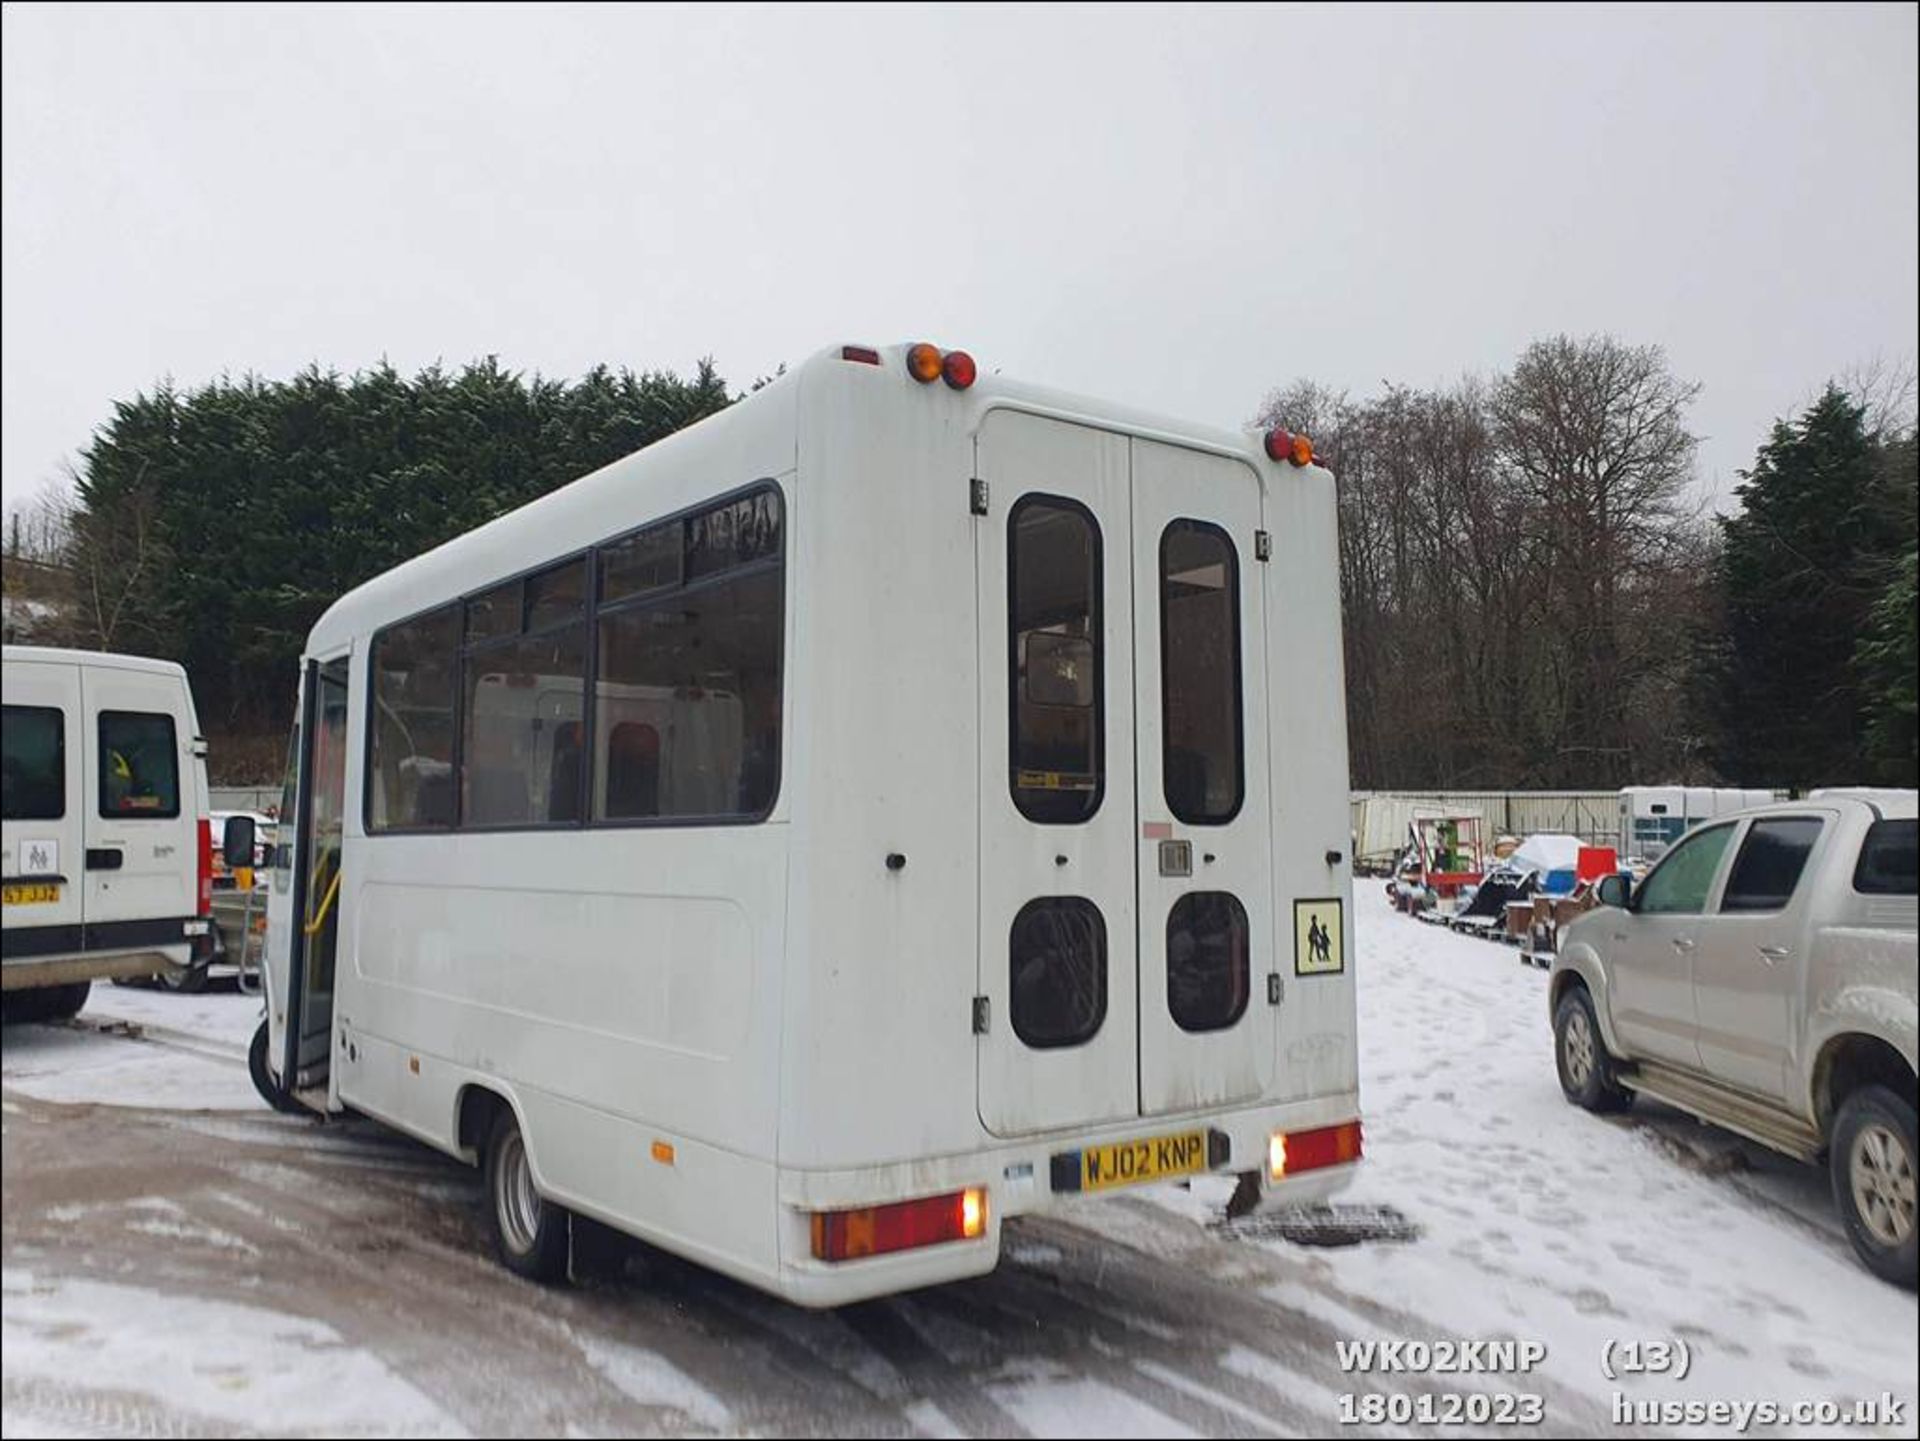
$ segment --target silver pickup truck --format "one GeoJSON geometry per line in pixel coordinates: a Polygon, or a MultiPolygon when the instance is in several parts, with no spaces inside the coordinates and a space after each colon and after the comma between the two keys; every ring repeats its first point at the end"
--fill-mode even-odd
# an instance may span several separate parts
{"type": "Polygon", "coordinates": [[[1701,827],[1674,845],[1637,887],[1621,875],[1602,882],[1599,907],[1565,929],[1549,983],[1558,1075],[1568,1100],[1593,1111],[1619,1110],[1643,1093],[1804,1161],[1828,1160],[1836,1205],[1860,1259],[1880,1276],[1913,1289],[1916,1275],[1916,916],[1916,792],[1850,790],[1749,810],[1701,827]]]}

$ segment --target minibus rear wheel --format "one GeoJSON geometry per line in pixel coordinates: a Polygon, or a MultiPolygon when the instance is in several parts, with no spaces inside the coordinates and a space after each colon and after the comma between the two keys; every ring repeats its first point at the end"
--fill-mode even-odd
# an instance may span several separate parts
{"type": "Polygon", "coordinates": [[[499,1257],[510,1270],[529,1279],[549,1283],[562,1279],[568,1266],[568,1212],[537,1194],[525,1143],[512,1109],[503,1105],[495,1118],[486,1151],[486,1173],[489,1221],[499,1257]]]}

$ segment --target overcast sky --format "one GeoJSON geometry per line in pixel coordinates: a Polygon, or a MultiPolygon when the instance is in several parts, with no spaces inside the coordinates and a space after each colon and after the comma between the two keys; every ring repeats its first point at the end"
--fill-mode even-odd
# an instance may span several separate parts
{"type": "Polygon", "coordinates": [[[1022,377],[1237,427],[1272,388],[1302,375],[1359,392],[1501,368],[1534,336],[1599,331],[1665,346],[1678,373],[1705,385],[1694,413],[1703,485],[1724,500],[1769,422],[1849,365],[1916,352],[1916,7],[1593,9],[1192,8],[1140,4],[1064,9],[398,8],[70,7],[8,4],[4,21],[4,488],[9,505],[38,489],[122,399],[169,375],[188,385],[228,372],[284,377],[312,361],[350,371],[386,356],[403,369],[496,353],[511,367],[569,377],[595,363],[685,370],[709,353],[736,387],[829,342],[929,338],[1022,377]]]}

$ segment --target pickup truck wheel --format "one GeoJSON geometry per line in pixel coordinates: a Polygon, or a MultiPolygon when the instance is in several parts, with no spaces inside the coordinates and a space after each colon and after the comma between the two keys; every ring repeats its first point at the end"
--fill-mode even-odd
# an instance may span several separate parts
{"type": "Polygon", "coordinates": [[[1858,1257],[1876,1275],[1912,1290],[1916,1287],[1917,1257],[1920,1253],[1920,1225],[1916,1225],[1916,1175],[1920,1173],[1920,1145],[1916,1141],[1916,1113],[1913,1104],[1886,1087],[1869,1084],[1849,1094],[1837,1113],[1830,1150],[1830,1168],[1836,1205],[1858,1257]]]}
{"type": "Polygon", "coordinates": [[[563,1279],[568,1259],[568,1212],[537,1194],[526,1147],[512,1109],[501,1105],[486,1150],[485,1167],[489,1219],[499,1257],[508,1268],[528,1279],[550,1283],[563,1279]]]}
{"type": "Polygon", "coordinates": [[[1606,1050],[1588,992],[1583,986],[1575,986],[1566,993],[1556,1010],[1554,1023],[1556,1067],[1564,1095],[1572,1102],[1588,1110],[1601,1113],[1625,1110],[1631,1103],[1631,1095],[1616,1079],[1614,1060],[1606,1050]]]}

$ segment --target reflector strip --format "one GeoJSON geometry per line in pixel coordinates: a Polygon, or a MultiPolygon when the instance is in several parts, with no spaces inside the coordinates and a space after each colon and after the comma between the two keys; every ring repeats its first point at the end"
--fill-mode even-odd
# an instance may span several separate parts
{"type": "Polygon", "coordinates": [[[858,362],[877,366],[881,364],[881,358],[878,351],[870,348],[853,346],[844,346],[841,353],[841,358],[846,361],[858,362]]]}

